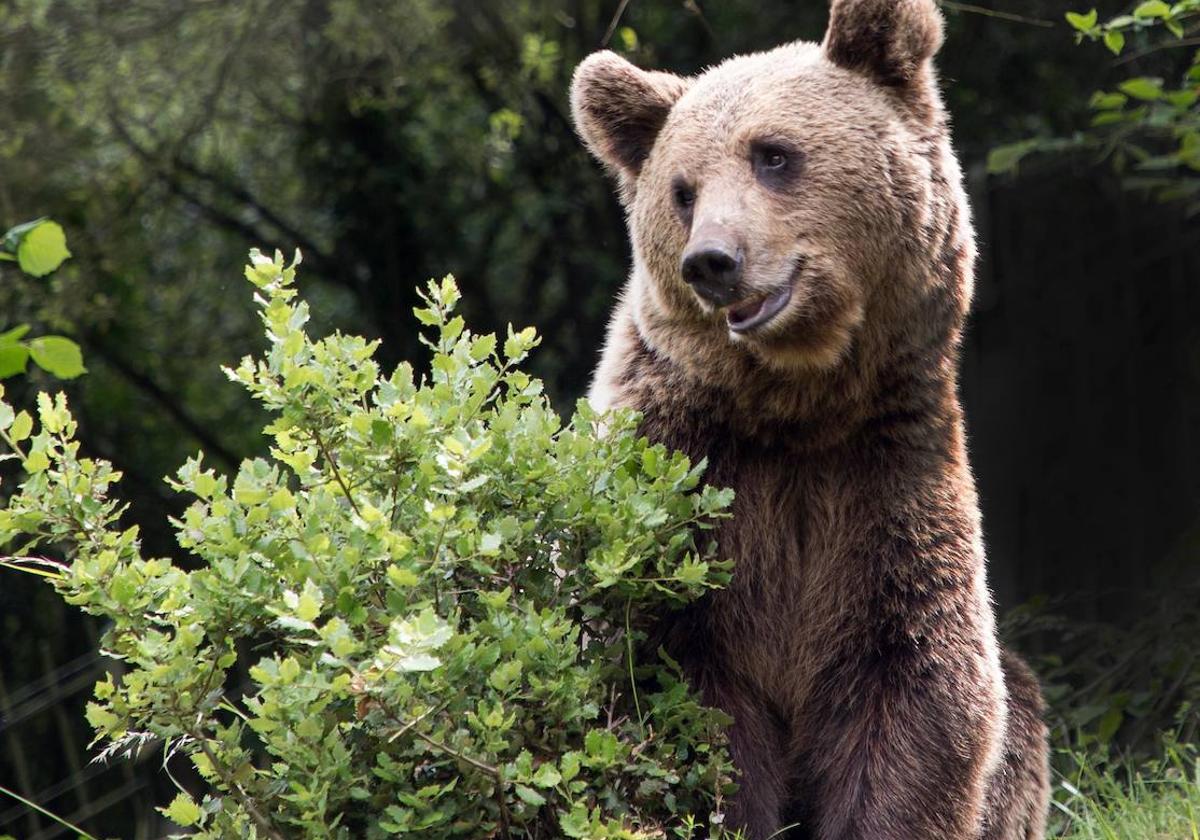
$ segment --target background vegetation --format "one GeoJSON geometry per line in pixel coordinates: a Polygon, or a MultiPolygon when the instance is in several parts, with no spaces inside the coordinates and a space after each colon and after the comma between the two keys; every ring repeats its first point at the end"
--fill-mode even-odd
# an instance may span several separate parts
{"type": "MultiPolygon", "coordinates": [[[[121,469],[126,524],[140,524],[146,553],[191,565],[167,524],[185,505],[162,480],[200,448],[222,472],[265,450],[260,409],[225,382],[219,368],[255,349],[259,328],[236,273],[250,245],[305,249],[304,289],[318,335],[336,327],[381,340],[381,364],[426,358],[410,318],[418,282],[453,271],[460,281],[466,318],[481,333],[532,323],[544,338],[530,365],[562,412],[582,393],[628,259],[621,212],[601,174],[575,142],[564,102],[570,71],[582,56],[606,43],[645,65],[691,73],[729,54],[822,34],[826,3],[776,0],[396,0],[102,2],[98,0],[14,0],[0,7],[0,229],[46,215],[64,227],[73,257],[47,278],[33,278],[0,261],[0,332],[27,323],[33,336],[62,335],[80,343],[89,373],[67,384],[83,449],[121,469]]],[[[964,350],[963,381],[995,586],[1010,635],[1040,662],[1054,708],[1065,780],[1117,779],[1111,755],[1161,762],[1164,729],[1195,741],[1195,716],[1178,712],[1199,693],[1197,566],[1200,428],[1200,225],[1197,221],[1196,4],[1098,3],[1097,13],[1052,0],[1020,0],[992,10],[947,1],[948,39],[939,63],[973,197],[983,252],[973,325],[964,350]]],[[[101,666],[93,653],[101,628],[63,607],[45,585],[8,572],[0,589],[4,641],[0,667],[0,780],[101,833],[156,835],[156,803],[171,802],[173,786],[138,766],[87,764],[89,730],[74,725],[101,666]]],[[[22,807],[0,804],[0,832],[50,836],[49,822],[22,807]]],[[[31,365],[28,376],[5,380],[12,403],[29,406],[34,390],[58,384],[31,365]]],[[[1186,750],[1178,762],[1145,769],[1143,779],[1188,779],[1186,750]]],[[[1063,787],[1063,806],[1085,819],[1063,787]]]]}

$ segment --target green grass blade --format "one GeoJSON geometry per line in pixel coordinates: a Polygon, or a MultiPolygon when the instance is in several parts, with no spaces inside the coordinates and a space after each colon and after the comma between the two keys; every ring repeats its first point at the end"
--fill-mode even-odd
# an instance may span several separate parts
{"type": "Polygon", "coordinates": [[[85,840],[99,840],[97,838],[75,825],[69,822],[36,803],[29,800],[12,790],[0,785],[0,792],[35,810],[65,827],[76,833],[85,840]]]}

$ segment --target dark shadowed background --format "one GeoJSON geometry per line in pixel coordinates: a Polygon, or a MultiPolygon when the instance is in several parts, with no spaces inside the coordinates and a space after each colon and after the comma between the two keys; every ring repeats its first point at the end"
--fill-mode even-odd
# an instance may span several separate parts
{"type": "MultiPolygon", "coordinates": [[[[610,185],[574,138],[565,97],[573,65],[606,42],[641,65],[691,74],[728,55],[821,36],[827,14],[824,0],[307,0],[11,1],[0,5],[0,229],[46,214],[64,225],[74,258],[46,281],[0,270],[0,328],[21,321],[74,336],[83,346],[89,374],[67,385],[87,451],[116,463],[149,552],[191,562],[174,544],[168,519],[183,507],[161,480],[199,448],[223,470],[264,447],[257,410],[219,371],[262,343],[241,268],[250,246],[304,251],[304,287],[319,325],[381,337],[383,362],[421,358],[411,313],[416,283],[451,272],[459,279],[468,323],[479,332],[533,324],[545,338],[533,365],[563,413],[584,393],[629,257],[622,214],[610,185]]],[[[975,309],[963,353],[962,383],[997,600],[1026,649],[1042,656],[1049,681],[1082,646],[1135,636],[1172,662],[1194,645],[1200,470],[1200,219],[1185,202],[1164,202],[1129,187],[1096,152],[1028,157],[1017,174],[989,175],[984,161],[993,147],[1032,136],[1066,136],[1088,124],[1090,95],[1135,71],[1171,77],[1191,56],[1163,50],[1121,63],[1101,47],[1076,44],[1062,14],[1073,6],[1048,0],[979,1],[1003,12],[949,3],[941,73],[974,206],[981,251],[975,309]]],[[[100,666],[93,652],[99,633],[32,577],[0,572],[0,782],[104,835],[158,837],[153,773],[131,764],[89,765],[82,708],[100,666]]],[[[24,838],[58,836],[56,825],[0,797],[0,832],[24,838]]],[[[56,383],[35,374],[5,383],[17,403],[56,383]]],[[[1198,684],[1194,653],[1174,685],[1147,690],[1186,692],[1198,684]]],[[[1118,14],[1126,4],[1106,2],[1100,12],[1118,14]]]]}

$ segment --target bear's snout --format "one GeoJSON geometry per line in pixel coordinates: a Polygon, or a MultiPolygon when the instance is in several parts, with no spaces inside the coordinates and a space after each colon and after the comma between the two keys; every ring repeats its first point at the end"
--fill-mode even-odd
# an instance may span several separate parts
{"type": "Polygon", "coordinates": [[[738,299],[738,289],[743,275],[744,261],[741,249],[728,238],[713,235],[689,245],[684,254],[681,266],[682,277],[701,298],[717,307],[727,306],[738,299]]]}

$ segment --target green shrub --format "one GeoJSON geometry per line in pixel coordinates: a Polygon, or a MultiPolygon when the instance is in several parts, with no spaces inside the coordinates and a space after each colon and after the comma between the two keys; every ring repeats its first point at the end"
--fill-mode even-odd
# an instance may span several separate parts
{"type": "Polygon", "coordinates": [[[295,266],[254,253],[248,269],[271,347],[226,373],[270,409],[270,458],[247,461],[231,479],[206,468],[199,456],[184,464],[171,486],[195,498],[176,525],[179,544],[197,559],[194,572],[140,554],[137,530],[118,526],[122,507],[111,491],[119,477],[107,463],[81,457],[64,396],[38,396],[37,419],[0,401],[0,434],[26,475],[0,519],[0,544],[16,544],[5,565],[44,573],[67,601],[109,622],[102,646],[122,671],[99,682],[87,714],[107,759],[155,744],[190,760],[208,788],[182,792],[163,812],[201,837],[620,837],[721,836],[721,805],[733,784],[721,733],[727,720],[692,697],[672,662],[644,644],[657,617],[728,581],[729,566],[716,560],[705,531],[730,503],[730,493],[700,486],[702,466],[636,437],[632,414],[596,415],[583,403],[565,426],[520,364],[537,342],[533,330],[475,337],[453,313],[459,294],[451,278],[429,286],[416,317],[428,328],[432,372],[419,380],[407,364],[385,377],[372,359],[375,343],[339,334],[314,342],[304,330],[309,313],[293,287],[295,266]]]}

